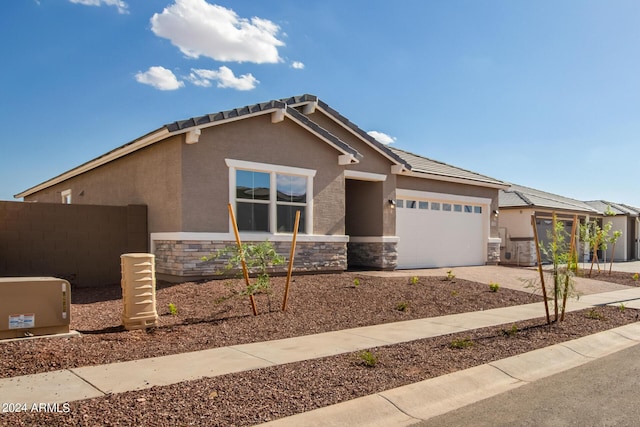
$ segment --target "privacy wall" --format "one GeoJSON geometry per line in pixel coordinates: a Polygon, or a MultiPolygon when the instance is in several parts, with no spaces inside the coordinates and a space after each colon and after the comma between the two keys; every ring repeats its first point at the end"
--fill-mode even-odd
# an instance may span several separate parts
{"type": "Polygon", "coordinates": [[[0,277],[27,276],[53,276],[68,280],[72,285],[95,286],[118,283],[120,279],[120,254],[135,252],[148,252],[147,207],[143,205],[109,206],[17,202],[0,201],[0,277]]]}

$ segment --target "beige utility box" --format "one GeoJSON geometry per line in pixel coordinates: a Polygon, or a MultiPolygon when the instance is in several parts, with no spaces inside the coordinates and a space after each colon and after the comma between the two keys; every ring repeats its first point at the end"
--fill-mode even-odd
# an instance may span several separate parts
{"type": "Polygon", "coordinates": [[[0,339],[56,334],[70,332],[70,322],[71,292],[69,281],[51,277],[15,277],[13,278],[0,278],[0,339]]]}
{"type": "Polygon", "coordinates": [[[122,318],[124,326],[127,330],[148,328],[157,325],[158,317],[156,309],[156,290],[155,267],[155,256],[152,254],[140,253],[121,254],[121,262],[122,278],[121,282],[123,299],[123,313],[122,318]]]}

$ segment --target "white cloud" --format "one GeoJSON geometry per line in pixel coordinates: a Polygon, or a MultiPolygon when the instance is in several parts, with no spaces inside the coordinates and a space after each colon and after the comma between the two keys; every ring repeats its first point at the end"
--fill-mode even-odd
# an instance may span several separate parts
{"type": "Polygon", "coordinates": [[[158,36],[168,39],[187,56],[193,58],[204,56],[220,61],[263,63],[276,63],[282,61],[278,53],[278,46],[284,46],[284,42],[278,39],[279,26],[268,20],[256,17],[249,19],[239,17],[233,10],[217,5],[212,5],[203,0],[175,0],[174,4],[164,9],[162,13],[153,15],[151,22],[152,31],[158,36]]]}
{"type": "Polygon", "coordinates": [[[371,131],[367,132],[367,134],[375,139],[379,142],[386,145],[392,143],[396,141],[396,138],[388,135],[384,133],[376,131],[371,131]]]}
{"type": "Polygon", "coordinates": [[[128,7],[127,3],[121,0],[69,0],[71,3],[84,5],[89,6],[102,6],[103,4],[109,6],[113,6],[117,7],[119,14],[128,14],[128,7]]]}
{"type": "Polygon", "coordinates": [[[178,80],[172,71],[160,66],[154,66],[149,68],[146,72],[138,72],[135,77],[138,82],[152,86],[160,90],[176,90],[184,86],[184,82],[178,80]]]}
{"type": "Polygon", "coordinates": [[[259,82],[253,75],[249,73],[236,77],[231,69],[225,66],[221,66],[218,70],[196,69],[192,69],[189,79],[194,85],[205,87],[210,87],[212,80],[217,81],[217,87],[222,88],[230,88],[243,91],[254,89],[259,82]]]}
{"type": "Polygon", "coordinates": [[[297,69],[303,69],[305,68],[305,64],[299,61],[294,61],[291,65],[292,68],[297,69]]]}

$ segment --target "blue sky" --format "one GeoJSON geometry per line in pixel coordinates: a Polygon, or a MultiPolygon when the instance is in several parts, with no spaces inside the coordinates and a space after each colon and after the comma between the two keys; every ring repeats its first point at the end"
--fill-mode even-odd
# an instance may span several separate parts
{"type": "Polygon", "coordinates": [[[11,200],[18,193],[171,122],[236,107],[306,93],[315,94],[366,131],[378,132],[395,146],[492,177],[583,200],[603,199],[640,206],[640,1],[480,0],[333,1],[309,2],[296,0],[260,1],[160,0],[19,0],[5,3],[0,18],[0,47],[4,55],[0,76],[1,111],[0,200],[11,200]]]}

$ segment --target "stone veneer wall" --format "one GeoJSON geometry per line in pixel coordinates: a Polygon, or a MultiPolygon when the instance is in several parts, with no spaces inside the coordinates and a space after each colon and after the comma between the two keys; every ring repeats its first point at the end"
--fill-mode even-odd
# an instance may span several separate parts
{"type": "Polygon", "coordinates": [[[496,265],[496,264],[500,263],[500,241],[496,242],[488,242],[487,247],[487,260],[486,264],[492,264],[496,265]]]}
{"type": "MultiPolygon", "coordinates": [[[[225,258],[209,261],[201,261],[202,257],[208,257],[229,246],[236,246],[236,241],[178,240],[155,240],[156,274],[179,277],[209,277],[218,275],[225,270],[225,258]]],[[[294,261],[294,272],[331,272],[347,270],[347,250],[345,242],[311,242],[297,241],[294,261]]],[[[288,259],[291,247],[291,242],[277,242],[271,242],[278,253],[288,259]]],[[[286,264],[275,270],[277,271],[286,271],[286,264]]]]}
{"type": "Polygon", "coordinates": [[[397,266],[397,242],[350,242],[347,244],[348,254],[348,262],[350,267],[363,267],[386,270],[394,270],[397,266]]]}
{"type": "Polygon", "coordinates": [[[531,266],[537,265],[537,258],[535,244],[533,238],[529,238],[525,239],[507,239],[506,245],[503,249],[503,254],[500,263],[506,265],[531,266]]]}

